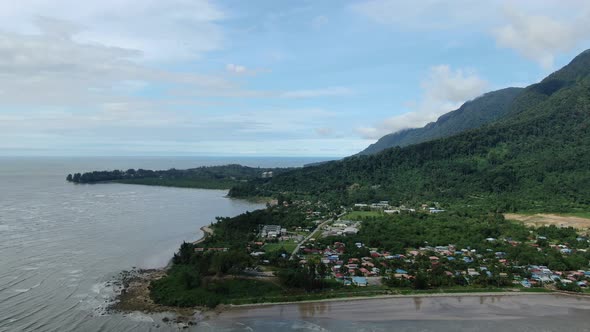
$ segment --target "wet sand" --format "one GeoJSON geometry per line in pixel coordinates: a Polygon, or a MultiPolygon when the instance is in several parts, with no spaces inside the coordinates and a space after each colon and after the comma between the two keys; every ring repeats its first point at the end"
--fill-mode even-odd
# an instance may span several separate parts
{"type": "Polygon", "coordinates": [[[243,330],[268,331],[293,330],[343,331],[453,331],[457,330],[490,331],[508,330],[513,331],[589,331],[588,325],[590,314],[590,298],[559,294],[521,294],[486,294],[477,294],[412,296],[351,301],[303,303],[229,309],[201,325],[209,327],[239,331],[243,330]]]}

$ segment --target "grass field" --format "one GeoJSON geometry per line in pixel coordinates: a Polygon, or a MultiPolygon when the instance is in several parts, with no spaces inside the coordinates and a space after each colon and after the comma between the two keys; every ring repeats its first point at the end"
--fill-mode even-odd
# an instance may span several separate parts
{"type": "Polygon", "coordinates": [[[295,248],[297,244],[291,240],[292,241],[284,241],[276,243],[266,243],[263,248],[266,252],[275,252],[281,250],[281,248],[283,248],[288,252],[292,252],[295,248]]]}
{"type": "Polygon", "coordinates": [[[362,220],[366,218],[376,217],[380,217],[384,215],[385,214],[381,211],[352,211],[344,216],[342,219],[351,220],[362,220]]]}

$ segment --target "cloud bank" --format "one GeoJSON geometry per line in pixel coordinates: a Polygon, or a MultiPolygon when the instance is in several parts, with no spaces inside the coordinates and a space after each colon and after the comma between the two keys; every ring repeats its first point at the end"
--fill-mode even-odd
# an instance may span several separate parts
{"type": "Polygon", "coordinates": [[[462,69],[452,70],[449,65],[439,65],[430,68],[430,72],[427,78],[422,81],[421,86],[423,92],[421,100],[413,104],[410,111],[386,119],[375,126],[363,127],[358,128],[357,132],[365,138],[372,139],[377,139],[385,135],[405,129],[420,127],[430,122],[434,121],[441,115],[450,111],[458,108],[461,104],[482,94],[488,86],[487,82],[472,71],[462,69]]]}

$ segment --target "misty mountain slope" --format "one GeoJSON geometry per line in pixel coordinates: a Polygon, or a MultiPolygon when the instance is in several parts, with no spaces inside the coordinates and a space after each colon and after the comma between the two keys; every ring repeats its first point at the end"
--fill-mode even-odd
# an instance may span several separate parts
{"type": "Polygon", "coordinates": [[[402,147],[444,137],[448,137],[466,130],[476,128],[496,120],[504,116],[508,111],[513,101],[521,92],[523,88],[508,88],[487,93],[471,101],[466,102],[458,109],[440,116],[436,122],[432,122],[421,128],[408,129],[387,135],[381,138],[375,143],[371,145],[359,153],[359,155],[367,155],[377,153],[388,148],[398,146],[402,147]]]}

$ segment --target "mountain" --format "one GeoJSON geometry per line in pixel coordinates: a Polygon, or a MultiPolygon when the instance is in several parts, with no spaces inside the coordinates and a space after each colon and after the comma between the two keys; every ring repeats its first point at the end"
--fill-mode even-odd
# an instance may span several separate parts
{"type": "Polygon", "coordinates": [[[359,155],[368,155],[377,153],[388,148],[398,146],[402,147],[444,137],[448,137],[466,130],[477,128],[501,118],[506,115],[514,100],[523,90],[522,88],[507,88],[487,93],[471,101],[464,103],[459,109],[445,114],[438,118],[437,122],[432,122],[421,128],[408,129],[389,134],[379,139],[376,143],[372,144],[364,150],[359,153],[359,155]]]}
{"type": "Polygon", "coordinates": [[[590,52],[586,51],[578,56],[569,64],[540,82],[529,86],[518,95],[503,118],[495,122],[451,136],[408,146],[391,148],[370,156],[355,156],[313,167],[308,167],[283,173],[270,180],[258,180],[239,185],[230,190],[231,196],[268,195],[286,195],[317,198],[337,204],[386,200],[394,202],[413,202],[436,201],[452,204],[466,204],[499,210],[528,210],[558,212],[590,207],[590,52]]]}

